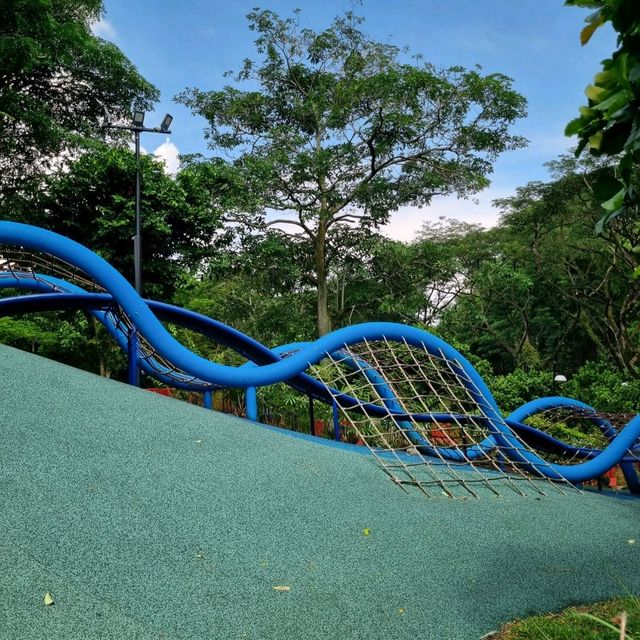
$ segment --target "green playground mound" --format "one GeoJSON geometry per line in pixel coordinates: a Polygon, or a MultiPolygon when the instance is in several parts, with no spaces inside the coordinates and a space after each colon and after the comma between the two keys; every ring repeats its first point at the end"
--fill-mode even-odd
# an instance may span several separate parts
{"type": "Polygon", "coordinates": [[[639,501],[575,492],[541,498],[483,496],[480,500],[431,499],[393,484],[368,455],[306,439],[133,388],[0,345],[0,498],[3,506],[0,521],[0,638],[249,638],[476,639],[512,619],[640,589],[639,501]],[[43,603],[48,592],[54,604],[43,603]]]}

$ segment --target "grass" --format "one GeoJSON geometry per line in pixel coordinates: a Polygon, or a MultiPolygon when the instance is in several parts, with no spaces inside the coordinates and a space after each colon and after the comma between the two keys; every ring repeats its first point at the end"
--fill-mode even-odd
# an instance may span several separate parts
{"type": "Polygon", "coordinates": [[[490,636],[486,640],[522,640],[640,640],[640,599],[630,596],[611,600],[586,606],[571,607],[559,613],[534,616],[507,624],[496,635],[490,636]]]}

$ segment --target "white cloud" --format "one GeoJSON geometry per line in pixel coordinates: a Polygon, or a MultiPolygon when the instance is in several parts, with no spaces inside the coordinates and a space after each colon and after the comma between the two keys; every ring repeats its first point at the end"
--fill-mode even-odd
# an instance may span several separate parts
{"type": "Polygon", "coordinates": [[[110,22],[105,19],[101,17],[97,22],[93,22],[90,26],[92,33],[96,36],[105,39],[110,40],[114,40],[116,37],[116,32],[113,26],[110,22]]]}
{"type": "Polygon", "coordinates": [[[180,162],[179,157],[179,151],[176,145],[171,142],[168,137],[165,142],[160,145],[154,152],[155,157],[164,162],[166,173],[172,176],[175,176],[178,170],[180,162]]]}
{"type": "Polygon", "coordinates": [[[391,215],[390,222],[382,228],[382,233],[391,238],[404,241],[411,241],[424,222],[429,221],[436,222],[441,217],[451,218],[488,227],[494,226],[498,223],[499,211],[492,204],[492,200],[509,196],[513,194],[513,190],[507,189],[489,188],[471,200],[458,199],[454,196],[444,197],[434,199],[431,205],[421,208],[409,206],[402,207],[391,215]]]}

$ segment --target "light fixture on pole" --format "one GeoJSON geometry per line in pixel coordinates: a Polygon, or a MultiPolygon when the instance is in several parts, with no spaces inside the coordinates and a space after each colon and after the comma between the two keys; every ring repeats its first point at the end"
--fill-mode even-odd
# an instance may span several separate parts
{"type": "Polygon", "coordinates": [[[170,127],[173,120],[173,117],[169,114],[167,113],[164,117],[161,123],[160,127],[160,131],[163,133],[170,133],[169,128],[170,127]]]}
{"type": "Polygon", "coordinates": [[[554,376],[553,385],[553,392],[556,394],[558,390],[558,386],[562,384],[567,382],[567,379],[565,375],[562,374],[558,374],[554,376]]]}
{"type": "Polygon", "coordinates": [[[135,110],[133,114],[132,122],[135,127],[143,127],[144,125],[144,120],[145,114],[143,111],[139,111],[135,110]]]}

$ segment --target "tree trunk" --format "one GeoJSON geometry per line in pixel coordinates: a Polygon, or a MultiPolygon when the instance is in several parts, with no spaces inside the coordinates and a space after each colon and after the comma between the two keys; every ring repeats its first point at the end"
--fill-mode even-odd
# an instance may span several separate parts
{"type": "Polygon", "coordinates": [[[330,332],[332,328],[328,307],[328,294],[327,275],[325,250],[326,234],[326,225],[324,221],[320,220],[315,241],[315,254],[317,285],[317,326],[319,335],[322,336],[330,332]]]}
{"type": "Polygon", "coordinates": [[[106,360],[102,352],[100,340],[100,323],[94,316],[88,316],[92,325],[95,344],[97,348],[98,354],[99,374],[103,377],[110,378],[110,374],[111,372],[106,360]]]}

